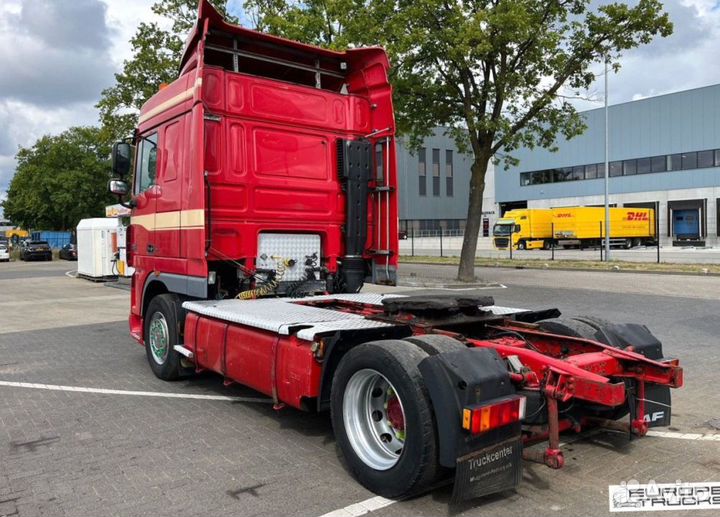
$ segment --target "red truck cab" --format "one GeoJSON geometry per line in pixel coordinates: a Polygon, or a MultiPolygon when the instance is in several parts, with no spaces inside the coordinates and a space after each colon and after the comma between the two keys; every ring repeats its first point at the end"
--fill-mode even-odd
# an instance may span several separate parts
{"type": "Polygon", "coordinates": [[[133,208],[128,237],[128,261],[133,267],[131,322],[132,334],[143,342],[143,318],[149,302],[156,293],[173,292],[189,298],[206,299],[232,298],[242,291],[252,291],[276,274],[279,261],[289,262],[276,292],[357,292],[365,281],[395,284],[398,244],[394,121],[386,55],[379,47],[336,52],[274,37],[226,23],[207,2],[201,2],[198,22],[187,39],[178,79],[155,94],[142,108],[135,140],[133,208]],[[342,159],[347,159],[351,142],[362,145],[355,158],[362,159],[363,185],[342,176],[342,159]]]}

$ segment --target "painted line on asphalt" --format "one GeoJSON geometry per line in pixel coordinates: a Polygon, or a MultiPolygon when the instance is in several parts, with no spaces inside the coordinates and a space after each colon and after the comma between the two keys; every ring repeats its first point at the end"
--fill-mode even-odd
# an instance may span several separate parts
{"type": "Polygon", "coordinates": [[[389,499],[380,496],[376,496],[357,503],[352,504],[325,514],[319,517],[358,517],[386,507],[398,502],[397,500],[389,499]]]}
{"type": "Polygon", "coordinates": [[[70,271],[65,272],[65,276],[72,278],[77,278],[78,273],[77,272],[77,271],[70,270],[70,271]]]}
{"type": "Polygon", "coordinates": [[[688,433],[665,431],[657,431],[649,430],[647,436],[686,440],[709,441],[715,441],[720,442],[720,433],[688,433]]]}
{"type": "Polygon", "coordinates": [[[110,293],[105,295],[56,298],[51,298],[31,300],[17,300],[2,302],[0,302],[0,307],[6,307],[33,306],[43,304],[52,304],[69,303],[73,302],[77,303],[93,301],[126,300],[128,299],[127,295],[121,294],[114,294],[110,293]]]}
{"type": "Polygon", "coordinates": [[[48,384],[5,381],[0,380],[0,386],[58,391],[118,395],[137,396],[167,398],[204,400],[239,402],[262,403],[273,403],[272,399],[260,397],[238,397],[218,395],[209,395],[178,393],[171,393],[140,391],[110,389],[55,385],[48,384]]]}

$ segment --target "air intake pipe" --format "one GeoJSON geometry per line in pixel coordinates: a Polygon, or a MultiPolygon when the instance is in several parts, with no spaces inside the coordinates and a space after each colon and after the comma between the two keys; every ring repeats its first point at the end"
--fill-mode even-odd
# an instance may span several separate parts
{"type": "Polygon", "coordinates": [[[372,161],[372,148],[370,142],[366,140],[349,140],[337,139],[338,176],[346,195],[345,252],[342,262],[340,274],[344,291],[353,293],[358,291],[362,288],[366,274],[366,267],[363,255],[367,237],[369,181],[371,177],[372,161]]]}

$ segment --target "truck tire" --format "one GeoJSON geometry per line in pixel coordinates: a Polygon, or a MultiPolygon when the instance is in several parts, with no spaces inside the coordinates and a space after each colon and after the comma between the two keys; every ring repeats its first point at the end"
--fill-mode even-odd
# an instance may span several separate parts
{"type": "Polygon", "coordinates": [[[572,337],[576,337],[604,342],[594,328],[585,322],[572,319],[562,318],[555,318],[538,322],[539,327],[544,331],[555,334],[572,337]]]}
{"type": "Polygon", "coordinates": [[[171,381],[179,378],[183,370],[181,364],[181,356],[174,348],[179,342],[180,327],[184,322],[180,298],[174,294],[161,294],[154,297],[150,302],[144,318],[144,336],[146,353],[149,364],[154,374],[159,378],[166,381],[171,381]]]}
{"type": "Polygon", "coordinates": [[[428,488],[439,475],[437,433],[431,401],[418,368],[419,363],[429,355],[413,343],[399,340],[383,340],[361,344],[351,349],[342,359],[334,375],[331,391],[331,419],[338,444],[349,470],[361,484],[376,494],[393,498],[417,494],[428,488]]]}
{"type": "Polygon", "coordinates": [[[526,249],[526,245],[525,241],[522,241],[522,240],[518,242],[517,247],[518,250],[524,250],[526,249]]]}
{"type": "Polygon", "coordinates": [[[419,335],[406,338],[403,340],[414,344],[420,348],[429,355],[436,355],[440,353],[451,352],[465,349],[468,347],[457,340],[445,335],[437,334],[428,334],[426,335],[419,335]]]}

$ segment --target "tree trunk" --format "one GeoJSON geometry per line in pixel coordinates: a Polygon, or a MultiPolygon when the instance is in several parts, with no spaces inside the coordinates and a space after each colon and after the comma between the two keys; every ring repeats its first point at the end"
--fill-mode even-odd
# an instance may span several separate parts
{"type": "Polygon", "coordinates": [[[458,272],[458,280],[465,282],[470,282],[474,280],[474,265],[479,232],[482,218],[483,202],[483,196],[485,185],[485,178],[490,158],[489,152],[476,155],[471,168],[471,174],[468,209],[467,217],[461,254],[458,272]]]}

